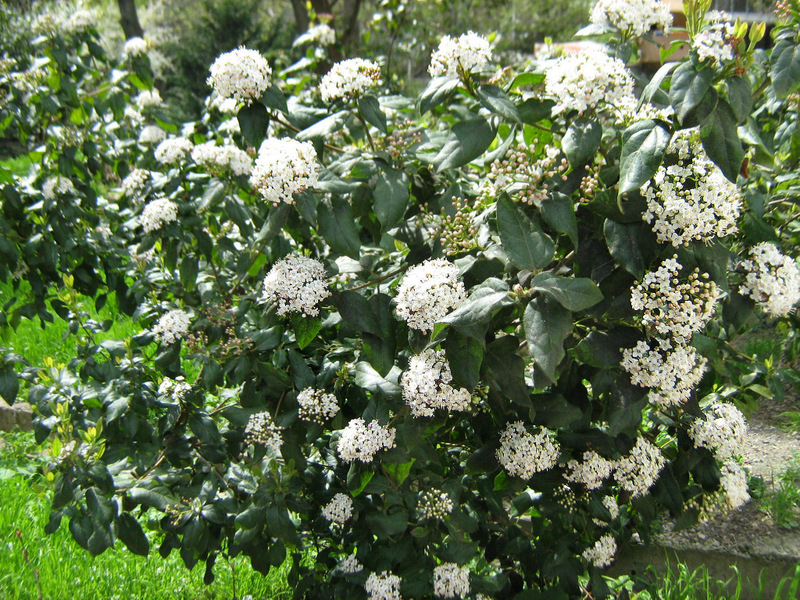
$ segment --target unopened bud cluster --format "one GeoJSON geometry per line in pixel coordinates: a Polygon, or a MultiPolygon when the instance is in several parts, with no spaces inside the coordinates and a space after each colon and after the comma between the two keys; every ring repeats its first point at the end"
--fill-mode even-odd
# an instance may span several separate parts
{"type": "Polygon", "coordinates": [[[432,488],[423,492],[419,501],[418,510],[422,519],[433,519],[441,521],[445,520],[452,511],[454,506],[453,502],[447,493],[435,488],[432,488]]]}
{"type": "MultiPolygon", "coordinates": [[[[560,149],[554,146],[545,146],[542,158],[535,159],[530,155],[528,146],[521,143],[509,150],[503,158],[495,160],[489,167],[487,179],[496,189],[506,191],[514,200],[531,205],[538,205],[547,198],[549,181],[556,176],[566,181],[569,167],[568,161],[562,154],[560,149]]],[[[537,147],[538,140],[533,140],[532,147],[537,147]]]]}
{"type": "MultiPolygon", "coordinates": [[[[444,252],[449,256],[456,255],[477,248],[476,241],[478,234],[478,227],[474,224],[475,210],[463,198],[453,198],[453,205],[455,213],[451,218],[444,210],[441,214],[440,229],[440,239],[444,252]]],[[[479,207],[481,202],[476,202],[474,207],[479,207]]]]}

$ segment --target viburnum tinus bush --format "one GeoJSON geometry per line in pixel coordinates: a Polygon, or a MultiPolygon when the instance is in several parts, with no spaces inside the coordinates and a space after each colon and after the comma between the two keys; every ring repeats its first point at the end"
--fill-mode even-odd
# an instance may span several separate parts
{"type": "Polygon", "coordinates": [[[784,146],[759,136],[799,86],[796,4],[770,57],[754,49],[764,29],[706,17],[707,4],[688,2],[690,57],[662,67],[636,98],[628,61],[638,29],[608,12],[593,28],[607,48],[533,63],[521,71],[495,63],[489,43],[474,34],[444,38],[430,71],[436,75],[417,99],[380,95],[380,73],[369,60],[334,64],[329,79],[287,98],[280,77],[256,55],[237,63],[222,55],[208,78],[215,91],[202,120],[167,133],[149,121],[119,138],[126,156],[111,162],[121,181],[108,195],[120,200],[114,243],[127,251],[115,275],[120,305],[130,307],[142,330],[129,339],[96,341],[89,333],[69,367],[42,369],[29,395],[38,409],[37,438],[52,438],[50,471],[55,483],[49,533],[65,518],[76,541],[96,555],[120,540],[136,554],[151,551],[141,523],[156,524],[161,556],[178,551],[189,569],[203,561],[210,581],[217,557],[245,554],[260,573],[291,560],[290,581],[297,598],[559,598],[608,595],[601,571],[635,532],[647,539],[651,524],[667,512],[682,525],[747,500],[745,473],[733,460],[744,442],[744,419],[729,397],[755,380],[731,382],[732,336],[781,304],[771,297],[797,298],[797,266],[780,252],[781,238],[770,225],[769,185],[749,182],[747,164],[761,164],[777,182],[784,146]]]}

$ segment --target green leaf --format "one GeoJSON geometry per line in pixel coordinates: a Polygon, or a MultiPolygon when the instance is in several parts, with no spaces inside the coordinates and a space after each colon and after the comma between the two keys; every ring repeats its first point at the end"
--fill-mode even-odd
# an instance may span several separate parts
{"type": "Polygon", "coordinates": [[[533,397],[533,403],[535,410],[535,417],[533,420],[534,424],[546,426],[550,429],[558,429],[571,426],[583,418],[583,411],[578,407],[567,401],[563,395],[559,394],[538,394],[533,397]]]}
{"type": "Polygon", "coordinates": [[[503,289],[502,285],[496,286],[484,285],[474,289],[469,298],[455,310],[440,320],[441,323],[463,326],[470,326],[488,322],[496,311],[505,306],[510,306],[514,302],[509,298],[507,289],[503,289]]]}
{"type": "Polygon", "coordinates": [[[378,180],[374,192],[374,207],[375,213],[382,225],[382,232],[390,229],[401,222],[405,214],[410,196],[410,184],[409,179],[405,172],[388,168],[379,173],[378,180]]]}
{"type": "Polygon", "coordinates": [[[465,165],[483,154],[492,143],[496,135],[496,130],[484,117],[476,117],[458,123],[453,126],[448,139],[432,161],[439,172],[465,165]]]}
{"type": "Polygon", "coordinates": [[[291,320],[293,329],[295,333],[295,339],[300,349],[304,349],[315,339],[321,328],[322,320],[318,317],[307,315],[302,315],[298,313],[292,313],[291,320]]]}
{"type": "Polygon", "coordinates": [[[483,359],[484,349],[480,341],[465,335],[454,329],[449,329],[444,347],[453,378],[453,383],[457,386],[465,388],[471,392],[475,389],[480,379],[480,370],[483,359]]]}
{"type": "Polygon", "coordinates": [[[554,588],[543,590],[530,590],[532,589],[525,590],[514,596],[514,600],[568,600],[569,597],[567,593],[554,588]]]}
{"type": "Polygon", "coordinates": [[[387,126],[386,115],[382,110],[379,102],[377,98],[371,95],[366,95],[359,98],[358,103],[358,109],[362,117],[370,124],[374,126],[380,131],[385,134],[387,131],[387,126]]]}
{"type": "Polygon", "coordinates": [[[670,91],[670,99],[678,119],[682,124],[690,112],[700,105],[706,95],[711,93],[714,76],[714,68],[704,66],[699,69],[690,61],[685,61],[676,68],[672,76],[670,91]]]}
{"type": "Polygon", "coordinates": [[[401,510],[388,515],[381,513],[371,513],[366,516],[366,524],[368,525],[370,532],[380,538],[386,538],[404,533],[408,526],[408,515],[405,510],[401,510]]]}
{"type": "Polygon", "coordinates": [[[581,311],[595,305],[603,299],[603,295],[598,286],[591,279],[557,276],[545,271],[535,276],[530,285],[533,290],[542,292],[549,295],[557,301],[565,308],[571,311],[581,311]]]}
{"type": "Polygon", "coordinates": [[[369,333],[383,339],[394,339],[394,321],[391,305],[391,297],[385,294],[378,293],[374,294],[368,299],[357,291],[347,290],[334,296],[334,301],[341,316],[346,321],[363,332],[369,333]]]}
{"type": "Polygon", "coordinates": [[[200,442],[210,445],[215,445],[219,443],[221,439],[217,426],[213,419],[208,415],[201,412],[196,412],[189,420],[189,426],[200,442]]]}
{"type": "Polygon", "coordinates": [[[528,98],[517,106],[517,110],[520,118],[525,124],[533,125],[551,117],[552,110],[555,106],[555,102],[551,100],[543,100],[536,98],[528,98]]]}
{"type": "Polygon", "coordinates": [[[13,367],[5,367],[0,372],[0,396],[10,405],[14,403],[19,389],[19,382],[17,374],[13,367]]]}
{"type": "Polygon", "coordinates": [[[186,255],[181,262],[180,269],[180,280],[183,287],[187,290],[193,290],[196,286],[196,281],[199,270],[198,260],[196,256],[192,255],[186,255]]]}
{"type": "Polygon", "coordinates": [[[641,238],[644,226],[640,223],[620,223],[610,219],[606,219],[603,230],[609,251],[613,258],[627,271],[639,279],[643,277],[648,264],[642,250],[641,238]]]}
{"type": "Polygon", "coordinates": [[[783,38],[777,42],[772,51],[770,60],[771,70],[771,77],[775,91],[778,97],[782,98],[795,91],[800,87],[800,46],[791,38],[783,38]]]}
{"type": "Polygon", "coordinates": [[[602,135],[602,126],[598,121],[584,117],[580,117],[571,123],[562,141],[562,147],[571,167],[575,169],[591,163],[600,146],[602,135]]]}
{"type": "Polygon", "coordinates": [[[280,111],[288,115],[288,108],[286,99],[283,93],[277,85],[273,85],[261,96],[261,102],[268,108],[272,108],[280,111]]]}
{"type": "Polygon", "coordinates": [[[348,471],[346,479],[347,487],[353,497],[357,497],[365,488],[370,482],[374,476],[374,472],[367,469],[364,465],[357,461],[353,461],[348,471]]]}
{"type": "Polygon", "coordinates": [[[443,76],[432,79],[420,96],[419,107],[420,114],[424,114],[442,103],[454,94],[460,83],[458,78],[454,78],[443,76]]]}
{"type": "Polygon", "coordinates": [[[661,88],[666,78],[670,76],[673,70],[682,63],[676,62],[669,62],[662,65],[655,74],[650,81],[645,87],[642,93],[640,102],[653,103],[654,98],[664,95],[666,99],[663,103],[668,102],[668,98],[661,88]]]}
{"type": "Polygon", "coordinates": [[[267,109],[261,102],[253,102],[239,110],[237,116],[243,136],[249,145],[258,148],[266,136],[269,123],[269,117],[267,109]]]}
{"type": "Polygon", "coordinates": [[[147,556],[149,553],[149,542],[138,521],[128,513],[124,512],[116,519],[118,537],[132,553],[142,556],[147,556]]]}
{"type": "Polygon", "coordinates": [[[520,122],[520,116],[516,106],[507,93],[497,86],[488,84],[478,86],[475,91],[476,96],[480,103],[491,112],[499,115],[511,121],[520,122]]]}
{"type": "Polygon", "coordinates": [[[536,271],[546,266],[553,259],[555,246],[551,238],[545,234],[533,220],[526,215],[522,208],[513,202],[505,193],[497,203],[497,226],[504,249],[511,260],[518,268],[536,271]]]}
{"type": "Polygon", "coordinates": [[[743,75],[726,78],[725,83],[727,90],[728,101],[739,124],[746,121],[751,112],[754,101],[753,94],[748,80],[743,75]]]}
{"type": "Polygon", "coordinates": [[[559,303],[547,296],[539,296],[532,299],[526,308],[523,318],[523,322],[530,355],[546,377],[553,383],[557,381],[556,369],[565,355],[564,341],[572,330],[573,324],[571,312],[559,303]]]}
{"type": "Polygon", "coordinates": [[[737,122],[732,110],[726,102],[720,101],[716,109],[700,131],[703,147],[711,160],[720,168],[727,179],[733,182],[737,180],[745,155],[745,151],[738,135],[737,122]]]}
{"type": "Polygon", "coordinates": [[[350,115],[345,111],[339,111],[317,122],[296,134],[296,139],[300,141],[308,141],[323,138],[341,129],[350,115]]]}
{"type": "Polygon", "coordinates": [[[626,327],[620,327],[605,331],[594,331],[588,334],[575,348],[575,354],[581,362],[599,368],[618,367],[622,359],[622,349],[635,346],[642,338],[641,334],[637,329],[626,327]]]}
{"type": "Polygon", "coordinates": [[[356,364],[356,372],[355,381],[356,385],[373,393],[380,393],[387,397],[399,397],[401,394],[401,388],[395,383],[382,377],[369,363],[362,361],[356,364]]]}
{"type": "Polygon", "coordinates": [[[113,521],[116,515],[116,505],[106,497],[98,495],[94,487],[87,489],[86,496],[87,508],[95,521],[105,526],[110,525],[113,521]]]}
{"type": "Polygon", "coordinates": [[[361,246],[358,229],[355,223],[352,208],[347,201],[337,196],[332,196],[330,207],[326,202],[321,202],[318,207],[319,229],[322,236],[334,252],[351,257],[357,260],[361,246]]]}
{"type": "Polygon", "coordinates": [[[530,407],[531,397],[524,378],[525,362],[517,353],[519,348],[519,340],[514,336],[508,335],[496,340],[487,346],[484,361],[488,375],[496,386],[501,390],[503,394],[518,405],[530,407]]]}
{"type": "Polygon", "coordinates": [[[578,225],[574,207],[571,199],[568,195],[558,192],[554,192],[548,197],[541,201],[540,208],[541,214],[546,223],[556,231],[561,234],[567,235],[575,248],[578,246],[578,225]]]}
{"type": "Polygon", "coordinates": [[[667,147],[671,137],[671,132],[658,122],[650,119],[633,124],[623,132],[623,142],[620,167],[619,196],[640,189],[646,182],[652,178],[661,164],[667,147]]]}
{"type": "Polygon", "coordinates": [[[386,472],[395,484],[399,486],[407,479],[416,460],[412,458],[409,462],[403,463],[387,463],[383,465],[386,472]]]}

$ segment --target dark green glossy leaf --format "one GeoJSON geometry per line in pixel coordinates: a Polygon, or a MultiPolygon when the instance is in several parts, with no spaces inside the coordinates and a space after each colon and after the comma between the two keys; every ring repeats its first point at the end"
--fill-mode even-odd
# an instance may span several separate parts
{"type": "Polygon", "coordinates": [[[460,82],[457,78],[445,77],[443,76],[432,79],[420,96],[419,107],[420,114],[424,114],[442,103],[453,95],[458,87],[460,82]]]}
{"type": "Polygon", "coordinates": [[[358,259],[361,246],[359,231],[356,226],[352,209],[349,202],[335,195],[331,201],[331,206],[323,202],[318,205],[319,227],[320,233],[334,252],[358,259]]]}
{"type": "Polygon", "coordinates": [[[409,190],[410,184],[408,177],[405,172],[393,169],[385,169],[379,173],[378,180],[374,192],[374,207],[375,213],[381,223],[383,232],[390,229],[401,222],[405,214],[410,194],[409,190]]]}
{"type": "Polygon", "coordinates": [[[603,294],[595,283],[591,279],[557,276],[545,271],[535,276],[531,282],[530,286],[533,290],[545,293],[552,297],[568,310],[577,312],[595,305],[603,299],[603,294]]]}
{"type": "Polygon", "coordinates": [[[567,235],[575,248],[578,246],[578,225],[574,207],[571,198],[567,195],[559,192],[555,192],[541,202],[540,207],[541,214],[545,222],[556,231],[561,234],[567,235]]]}
{"type": "Polygon", "coordinates": [[[368,363],[363,361],[356,364],[356,374],[355,379],[356,385],[373,393],[380,393],[388,397],[399,397],[401,393],[400,387],[395,383],[384,378],[368,363]]]}
{"type": "Polygon", "coordinates": [[[447,140],[432,161],[438,172],[463,166],[482,155],[492,143],[496,135],[496,130],[484,117],[476,117],[458,123],[454,125],[447,140]]]}
{"type": "Polygon", "coordinates": [[[745,151],[738,135],[737,122],[732,110],[726,102],[720,101],[710,118],[701,129],[701,135],[703,147],[711,160],[721,169],[726,178],[733,182],[737,180],[745,155],[745,151]]]}
{"type": "Polygon", "coordinates": [[[620,196],[639,189],[652,178],[661,164],[667,147],[671,137],[671,132],[660,123],[651,119],[633,124],[623,132],[623,144],[620,162],[620,171],[619,192],[620,196]]]}
{"type": "Polygon", "coordinates": [[[280,111],[288,115],[288,108],[286,99],[283,93],[277,85],[273,85],[261,96],[261,102],[268,108],[272,108],[280,111]]]}
{"type": "Polygon", "coordinates": [[[602,126],[598,121],[584,117],[580,117],[571,123],[562,141],[562,148],[572,168],[575,169],[593,162],[594,157],[600,146],[602,135],[602,126]]]}
{"type": "Polygon", "coordinates": [[[575,348],[575,354],[581,362],[595,367],[602,368],[618,367],[622,359],[622,349],[634,347],[642,338],[642,334],[636,329],[627,327],[621,327],[606,331],[593,331],[582,340],[575,348]]]}
{"type": "Polygon", "coordinates": [[[404,532],[408,526],[408,515],[405,510],[401,510],[388,515],[381,513],[371,513],[366,516],[366,522],[369,527],[371,532],[379,538],[386,538],[400,534],[404,532]]]}
{"type": "Polygon", "coordinates": [[[552,430],[568,427],[579,421],[583,418],[583,411],[578,407],[567,401],[563,395],[559,394],[538,394],[533,397],[533,405],[535,409],[535,417],[532,421],[538,425],[542,425],[552,430]]]}
{"type": "Polygon", "coordinates": [[[258,148],[263,140],[265,139],[269,122],[269,116],[266,108],[261,102],[253,102],[239,110],[237,117],[243,135],[248,144],[254,147],[258,148]]]}
{"type": "Polygon", "coordinates": [[[19,383],[17,374],[13,368],[14,367],[5,367],[0,370],[0,396],[10,405],[14,403],[19,389],[19,383]]]}
{"type": "Polygon", "coordinates": [[[555,102],[551,100],[543,100],[536,98],[528,98],[517,106],[518,113],[521,120],[525,123],[532,125],[538,123],[543,120],[551,117],[552,110],[555,106],[555,102]]]}
{"type": "Polygon", "coordinates": [[[692,61],[687,61],[680,64],[673,73],[670,90],[670,99],[678,119],[682,123],[689,113],[699,105],[712,88],[712,84],[714,77],[714,69],[707,66],[697,67],[692,61]]]}
{"type": "Polygon", "coordinates": [[[453,325],[468,326],[480,324],[488,322],[496,311],[505,306],[514,304],[508,295],[508,291],[487,286],[476,288],[468,299],[455,310],[440,320],[440,322],[453,325]]]}
{"type": "Polygon", "coordinates": [[[291,319],[292,325],[295,335],[295,339],[300,349],[304,349],[315,339],[321,328],[322,320],[318,317],[307,315],[302,315],[298,313],[292,313],[291,319]]]}
{"type": "Polygon", "coordinates": [[[752,110],[754,100],[752,91],[748,80],[742,76],[734,76],[726,79],[725,84],[727,91],[727,99],[739,124],[746,121],[752,110]]]}
{"type": "Polygon", "coordinates": [[[474,338],[465,335],[454,329],[449,329],[444,347],[453,377],[453,382],[456,386],[463,387],[470,391],[474,390],[480,379],[480,370],[483,359],[484,351],[482,343],[474,338]]]}
{"type": "Polygon", "coordinates": [[[508,120],[519,122],[520,116],[516,106],[507,93],[495,85],[487,84],[478,86],[475,91],[476,96],[480,103],[490,111],[503,117],[508,120]]]}
{"type": "Polygon", "coordinates": [[[123,513],[118,516],[116,521],[118,537],[132,553],[142,556],[147,556],[149,553],[149,542],[139,523],[133,516],[128,513],[123,513]]]}
{"type": "Polygon", "coordinates": [[[614,259],[627,271],[639,279],[643,277],[648,264],[642,249],[642,229],[647,226],[640,223],[621,223],[607,218],[604,224],[603,232],[609,251],[614,259]]]}
{"type": "Polygon", "coordinates": [[[800,85],[800,45],[797,44],[796,39],[790,38],[783,38],[778,41],[772,51],[770,60],[771,72],[771,76],[776,94],[782,98],[795,91],[800,85]]]}
{"type": "Polygon", "coordinates": [[[503,195],[497,202],[497,226],[504,249],[511,260],[518,268],[535,271],[545,267],[553,258],[555,247],[553,242],[530,217],[526,215],[522,208],[513,202],[507,195],[503,195]]]}
{"type": "Polygon", "coordinates": [[[571,331],[573,325],[571,312],[559,303],[547,296],[539,296],[532,299],[526,308],[523,319],[524,327],[530,355],[546,377],[553,383],[557,380],[556,369],[565,355],[564,342],[571,331]]]}
{"type": "Polygon", "coordinates": [[[358,98],[358,110],[367,123],[374,126],[383,133],[387,133],[387,128],[386,115],[382,110],[378,99],[371,95],[365,95],[358,98]]]}
{"type": "Polygon", "coordinates": [[[530,406],[531,399],[529,391],[524,378],[525,362],[517,353],[519,349],[519,340],[514,336],[509,335],[500,338],[487,346],[484,358],[484,367],[493,383],[503,394],[517,404],[524,406],[530,406]]]}

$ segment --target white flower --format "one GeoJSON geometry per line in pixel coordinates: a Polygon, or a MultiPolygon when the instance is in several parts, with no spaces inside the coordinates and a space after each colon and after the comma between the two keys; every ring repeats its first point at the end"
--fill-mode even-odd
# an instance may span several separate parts
{"type": "Polygon", "coordinates": [[[633,96],[622,98],[613,106],[614,118],[617,125],[626,127],[644,120],[652,119],[670,122],[674,112],[673,107],[669,106],[660,108],[646,102],[639,106],[639,101],[633,96]]]}
{"type": "Polygon", "coordinates": [[[352,516],[353,504],[352,498],[342,493],[337,493],[321,510],[323,517],[329,521],[340,524],[344,524],[352,516]]]}
{"type": "Polygon", "coordinates": [[[724,62],[733,60],[734,56],[733,40],[734,32],[733,24],[729,22],[729,16],[723,12],[711,11],[707,22],[703,30],[698,33],[692,40],[691,44],[693,49],[697,52],[699,61],[702,62],[708,59],[711,62],[724,62]]]}
{"type": "Polygon", "coordinates": [[[335,395],[330,393],[326,393],[322,390],[311,388],[307,388],[298,393],[297,400],[299,406],[298,415],[301,420],[322,424],[327,420],[332,419],[339,411],[339,406],[335,395]]]}
{"type": "Polygon", "coordinates": [[[161,316],[151,331],[157,340],[165,344],[171,344],[185,337],[188,332],[191,323],[189,314],[179,309],[174,309],[161,316]]]}
{"type": "Polygon", "coordinates": [[[139,142],[145,144],[158,144],[166,139],[166,131],[159,127],[154,125],[145,126],[140,133],[138,139],[139,142]]]}
{"type": "Polygon", "coordinates": [[[278,454],[283,441],[280,432],[283,428],[275,424],[269,412],[264,411],[252,414],[249,418],[244,432],[246,444],[258,444],[265,447],[274,454],[278,454]]]}
{"type": "Polygon", "coordinates": [[[592,108],[601,109],[605,106],[612,107],[633,96],[633,80],[625,65],[621,60],[611,57],[601,50],[587,49],[575,54],[561,57],[547,69],[545,79],[545,92],[556,99],[556,113],[572,110],[582,113],[592,108]]]}
{"type": "Polygon", "coordinates": [[[97,18],[96,14],[92,11],[84,9],[79,9],[72,13],[64,24],[64,31],[76,33],[84,31],[89,28],[94,26],[97,18]]]}
{"type": "Polygon", "coordinates": [[[391,428],[380,425],[377,420],[373,420],[367,426],[362,418],[357,418],[350,421],[342,431],[338,444],[338,452],[343,461],[350,462],[357,460],[366,463],[372,462],[375,454],[382,449],[388,449],[395,446],[395,438],[396,432],[395,428],[391,428]]]}
{"type": "Polygon", "coordinates": [[[669,337],[679,344],[686,344],[690,341],[692,334],[701,331],[714,315],[719,296],[719,291],[715,283],[709,280],[707,274],[700,275],[698,268],[689,275],[686,281],[681,282],[677,274],[684,268],[674,257],[663,261],[657,270],[646,273],[642,281],[633,288],[631,295],[631,305],[633,309],[643,312],[642,323],[647,329],[660,336],[669,337]]]}
{"type": "Polygon", "coordinates": [[[615,554],[617,549],[617,544],[615,539],[610,534],[606,534],[599,539],[592,547],[587,549],[582,553],[582,557],[587,561],[592,563],[596,567],[600,568],[609,566],[613,563],[615,554]]]}
{"type": "Polygon", "coordinates": [[[309,30],[295,41],[295,46],[303,43],[309,43],[321,46],[329,46],[334,44],[336,40],[335,30],[326,24],[318,24],[308,29],[309,30]]]}
{"type": "Polygon", "coordinates": [[[519,477],[523,479],[529,479],[534,473],[550,469],[556,464],[560,450],[559,444],[551,439],[548,430],[544,429],[536,435],[527,432],[522,421],[508,424],[500,436],[500,448],[495,452],[499,461],[510,475],[519,477]]]}
{"type": "Polygon", "coordinates": [[[232,51],[220,55],[210,67],[210,75],[206,82],[223,98],[232,98],[239,102],[249,103],[254,99],[259,99],[271,85],[270,78],[272,74],[272,70],[264,57],[257,51],[241,47],[232,51]]]}
{"type": "Polygon", "coordinates": [[[140,221],[145,234],[159,229],[169,223],[177,220],[178,208],[177,204],[165,198],[159,198],[148,203],[144,208],[140,216],[140,221]]]}
{"type": "Polygon", "coordinates": [[[134,98],[134,102],[137,106],[139,110],[143,110],[147,108],[160,105],[162,101],[159,90],[154,88],[155,89],[142,91],[134,98]]]}
{"type": "Polygon", "coordinates": [[[628,455],[614,462],[614,477],[622,488],[632,493],[633,497],[638,497],[644,495],[656,481],[661,470],[666,462],[659,448],[640,436],[628,455]]]}
{"type": "Polygon", "coordinates": [[[652,348],[646,341],[639,341],[635,347],[624,349],[621,365],[624,370],[631,374],[631,381],[636,385],[650,388],[649,401],[654,405],[664,408],[681,405],[689,399],[692,391],[699,383],[705,371],[706,359],[698,354],[694,347],[683,345],[674,345],[668,340],[661,339],[656,341],[656,347],[652,348]]]}
{"type": "Polygon", "coordinates": [[[158,387],[158,396],[166,396],[178,401],[183,400],[187,394],[192,389],[191,385],[185,382],[184,378],[181,376],[176,379],[165,377],[158,387]]]}
{"type": "Polygon", "coordinates": [[[241,128],[238,119],[232,118],[225,121],[218,127],[218,131],[223,134],[229,136],[236,134],[241,132],[241,128]]]}
{"type": "Polygon", "coordinates": [[[738,230],[737,223],[742,203],[742,199],[735,184],[726,179],[719,168],[709,159],[695,133],[690,130],[681,130],[675,134],[667,149],[667,156],[676,158],[677,162],[668,161],[660,166],[653,178],[642,186],[641,191],[647,202],[647,208],[641,218],[651,224],[659,242],[672,244],[675,248],[695,240],[710,242],[716,237],[723,237],[738,230]]]}
{"type": "Polygon", "coordinates": [[[134,168],[122,181],[121,185],[124,195],[131,197],[138,197],[145,188],[150,179],[151,175],[150,171],[144,169],[134,168]]]}
{"type": "Polygon", "coordinates": [[[231,144],[225,144],[218,147],[214,140],[194,146],[191,152],[192,159],[199,165],[204,165],[229,170],[235,175],[239,176],[246,175],[250,175],[252,171],[252,161],[246,152],[231,144]]]}
{"type": "Polygon", "coordinates": [[[741,454],[744,446],[747,434],[747,424],[744,416],[738,408],[731,404],[717,402],[713,402],[704,409],[704,416],[695,420],[689,430],[689,434],[697,447],[705,447],[712,451],[722,462],[741,454]]]}
{"type": "Polygon", "coordinates": [[[305,315],[315,316],[319,314],[319,303],[330,295],[323,264],[318,260],[297,255],[289,255],[276,262],[272,267],[264,280],[261,302],[275,301],[278,305],[278,314],[282,316],[291,311],[305,315]]]}
{"type": "Polygon", "coordinates": [[[445,75],[451,77],[458,77],[459,66],[465,73],[471,73],[479,70],[492,60],[492,47],[489,41],[484,37],[471,31],[456,38],[447,35],[443,36],[437,49],[432,56],[428,71],[431,77],[436,77],[445,75]]]}
{"type": "Polygon", "coordinates": [[[148,42],[140,37],[134,37],[127,40],[126,41],[123,48],[123,56],[128,57],[134,57],[144,55],[148,48],[148,42]]]}
{"type": "Polygon", "coordinates": [[[750,501],[750,495],[748,489],[747,476],[743,468],[734,461],[728,461],[722,466],[721,471],[720,486],[725,496],[725,500],[729,509],[735,509],[750,501]]]}
{"type": "Polygon", "coordinates": [[[381,76],[380,66],[373,61],[360,58],[352,58],[337,63],[323,76],[319,88],[323,102],[329,103],[348,96],[356,98],[376,86],[381,76]]]}
{"type": "Polygon", "coordinates": [[[56,176],[45,181],[42,185],[42,195],[49,200],[55,200],[58,196],[74,192],[74,185],[70,179],[62,176],[56,176]]]}
{"type": "Polygon", "coordinates": [[[278,139],[268,138],[261,144],[250,179],[251,184],[263,198],[275,205],[281,202],[294,204],[294,194],[309,187],[316,185],[318,168],[316,151],[310,142],[302,142],[289,138],[278,139]]]}
{"type": "Polygon", "coordinates": [[[572,482],[581,483],[588,489],[597,489],[601,487],[604,479],[611,475],[613,468],[613,463],[592,450],[583,453],[582,461],[570,460],[566,465],[570,473],[565,475],[565,479],[572,482]]]}
{"type": "Polygon", "coordinates": [[[402,600],[400,593],[401,578],[388,571],[384,571],[379,574],[371,573],[367,579],[365,585],[369,600],[402,600]]]}
{"type": "Polygon", "coordinates": [[[448,411],[464,411],[469,409],[471,397],[469,390],[461,388],[455,388],[450,384],[452,380],[452,373],[444,351],[429,349],[409,359],[409,369],[404,372],[401,381],[403,398],[410,407],[412,415],[416,417],[433,416],[435,409],[442,409],[448,411]]]}
{"type": "Polygon", "coordinates": [[[337,567],[342,573],[349,574],[354,574],[363,571],[363,566],[357,559],[355,553],[346,557],[339,562],[337,567]]]}
{"type": "Polygon", "coordinates": [[[444,259],[431,259],[409,269],[397,289],[396,305],[396,314],[408,323],[409,327],[425,332],[431,331],[436,323],[461,304],[465,300],[466,295],[463,283],[458,280],[458,267],[444,259]]]}
{"type": "Polygon", "coordinates": [[[443,521],[452,511],[454,506],[453,502],[447,493],[435,488],[431,488],[423,492],[417,507],[422,519],[433,519],[443,521]]]}
{"type": "Polygon", "coordinates": [[[433,574],[434,586],[434,594],[439,597],[444,598],[465,598],[469,593],[470,589],[469,572],[469,568],[465,566],[460,567],[455,563],[443,563],[434,568],[433,574]]]}
{"type": "Polygon", "coordinates": [[[182,137],[166,139],[159,144],[155,150],[154,156],[157,161],[162,164],[169,165],[177,163],[186,157],[191,151],[193,147],[192,142],[187,139],[182,137]]]}
{"type": "Polygon", "coordinates": [[[741,294],[750,296],[767,314],[774,316],[786,316],[792,311],[794,306],[800,299],[800,270],[795,260],[782,254],[773,243],[763,242],[751,248],[750,253],[750,259],[742,262],[742,266],[746,272],[745,280],[740,288],[741,294]]]}
{"type": "Polygon", "coordinates": [[[611,520],[614,521],[618,517],[620,512],[618,503],[614,497],[610,496],[604,496],[601,502],[602,502],[603,506],[608,510],[611,516],[611,520]]]}
{"type": "Polygon", "coordinates": [[[654,27],[661,27],[666,33],[673,21],[669,3],[662,0],[599,0],[592,9],[590,19],[592,23],[602,25],[610,25],[635,37],[640,37],[648,32],[654,27]]]}

